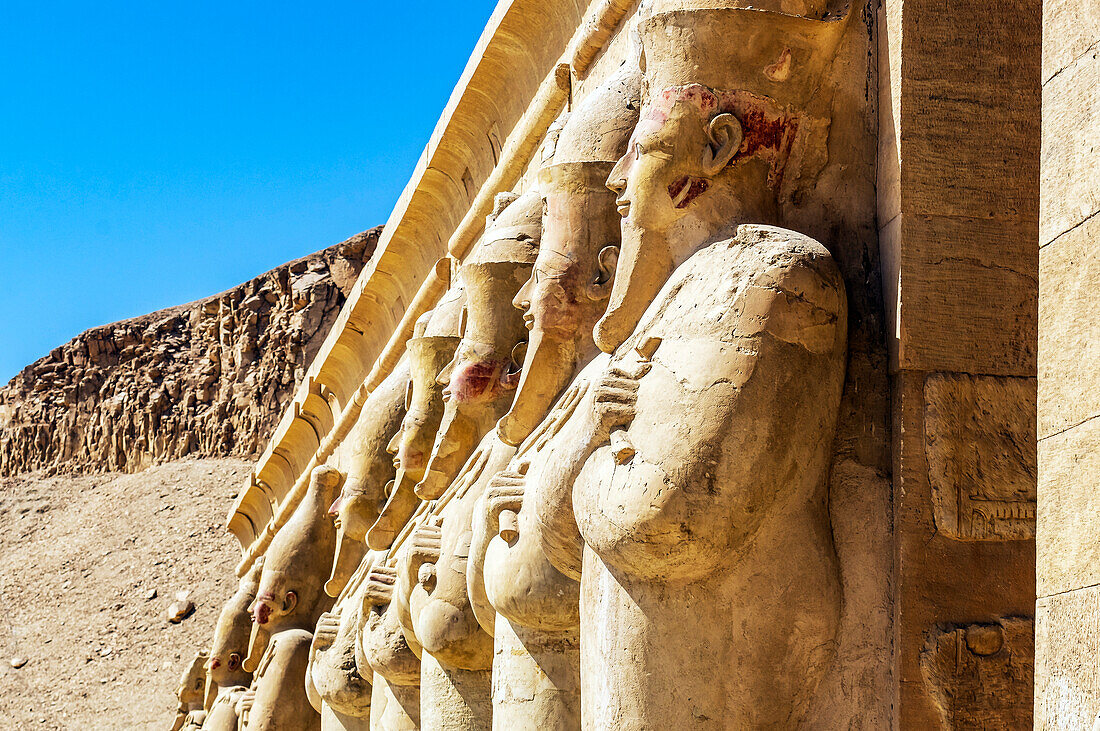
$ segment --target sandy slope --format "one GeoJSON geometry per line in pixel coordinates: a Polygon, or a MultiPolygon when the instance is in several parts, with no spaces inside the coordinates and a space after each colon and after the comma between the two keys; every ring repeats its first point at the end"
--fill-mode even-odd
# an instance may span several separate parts
{"type": "Polygon", "coordinates": [[[168,729],[175,714],[174,689],[184,666],[209,639],[219,608],[237,586],[232,573],[240,554],[236,541],[224,531],[224,517],[252,464],[238,459],[184,460],[135,474],[50,477],[22,476],[0,481],[0,729],[168,729]],[[168,624],[165,611],[180,589],[191,589],[197,611],[180,625],[168,624]],[[8,661],[16,655],[29,659],[23,669],[13,669],[8,661]],[[159,593],[153,600],[144,598],[151,588],[159,593]]]}

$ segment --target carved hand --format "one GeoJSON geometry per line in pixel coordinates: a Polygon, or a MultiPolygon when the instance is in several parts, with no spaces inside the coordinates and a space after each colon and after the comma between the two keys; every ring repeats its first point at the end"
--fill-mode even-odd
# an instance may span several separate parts
{"type": "Polygon", "coordinates": [[[247,719],[247,715],[254,703],[256,695],[255,688],[251,688],[242,693],[236,704],[236,712],[238,717],[242,722],[242,729],[247,719]]]}
{"type": "Polygon", "coordinates": [[[607,442],[618,428],[627,426],[634,420],[639,384],[639,380],[650,370],[652,363],[645,361],[631,365],[621,363],[611,366],[594,385],[594,397],[590,440],[593,447],[607,442]]]}
{"type": "Polygon", "coordinates": [[[491,533],[498,533],[507,542],[512,543],[518,536],[518,526],[515,514],[521,509],[526,485],[526,477],[522,472],[506,470],[494,476],[487,486],[485,500],[487,525],[491,533]]]}
{"type": "MultiPolygon", "coordinates": [[[[405,553],[402,561],[403,567],[403,578],[410,590],[417,583],[427,584],[421,574],[422,567],[435,564],[439,560],[441,548],[442,529],[437,525],[425,524],[418,527],[411,536],[409,547],[405,553]]],[[[429,591],[431,587],[425,586],[429,591]]]]}
{"type": "Polygon", "coordinates": [[[368,612],[371,607],[387,605],[391,600],[395,583],[397,579],[397,568],[380,564],[372,567],[368,575],[366,588],[363,601],[364,613],[368,612]]]}
{"type": "Polygon", "coordinates": [[[339,612],[325,612],[319,618],[314,633],[314,647],[319,650],[325,649],[331,646],[335,641],[339,631],[340,625],[340,616],[339,612]]]}

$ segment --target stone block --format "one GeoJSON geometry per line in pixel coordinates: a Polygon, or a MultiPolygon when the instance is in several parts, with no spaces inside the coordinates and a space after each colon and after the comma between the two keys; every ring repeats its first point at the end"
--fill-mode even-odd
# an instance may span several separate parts
{"type": "MultiPolygon", "coordinates": [[[[928,374],[902,371],[894,381],[894,528],[896,539],[895,560],[897,584],[895,626],[899,699],[898,725],[902,729],[927,729],[944,727],[939,691],[929,683],[921,661],[933,633],[949,628],[965,628],[972,624],[1001,624],[1008,618],[1029,618],[1034,610],[1034,540],[957,540],[936,528],[925,434],[925,387],[928,374]]],[[[1010,685],[1013,680],[999,677],[996,682],[1010,685]]]]}
{"type": "Polygon", "coordinates": [[[877,16],[878,49],[879,57],[878,91],[879,95],[879,119],[877,189],[878,220],[881,227],[893,219],[901,212],[900,168],[901,78],[902,41],[901,2],[886,2],[880,6],[877,16]]]}
{"type": "Polygon", "coordinates": [[[1032,728],[1033,705],[1032,686],[1034,658],[1034,624],[1031,619],[1009,618],[997,622],[933,628],[921,656],[921,670],[944,729],[990,729],[1028,731],[1032,728]]]}
{"type": "Polygon", "coordinates": [[[1038,433],[1040,438],[1048,437],[1100,414],[1100,323],[1097,319],[1100,301],[1100,216],[1094,216],[1040,250],[1039,352],[1038,368],[1040,387],[1038,397],[1038,433]]]}
{"type": "Polygon", "coordinates": [[[1040,216],[1040,245],[1046,245],[1100,211],[1100,77],[1100,46],[1095,46],[1043,86],[1042,171],[1042,208],[1040,216]]]}
{"type": "Polygon", "coordinates": [[[1089,585],[1100,584],[1100,520],[1100,490],[1097,485],[1100,473],[1100,419],[1092,419],[1072,429],[1040,441],[1038,447],[1039,471],[1038,544],[1037,588],[1039,596],[1048,596],[1089,585]]]}
{"type": "Polygon", "coordinates": [[[981,218],[1030,217],[1037,209],[1041,65],[1041,4],[1035,0],[999,0],[989,3],[958,3],[948,7],[939,0],[908,1],[904,2],[902,47],[903,67],[901,114],[902,210],[908,214],[943,215],[981,218]]]}
{"type": "Polygon", "coordinates": [[[1045,0],[1043,4],[1043,69],[1042,76],[1044,84],[1100,42],[1100,3],[1075,0],[1045,0]]]}
{"type": "Polygon", "coordinates": [[[1100,711],[1100,664],[1096,661],[1100,652],[1100,585],[1040,599],[1036,607],[1035,719],[1033,728],[1043,731],[1088,730],[1093,728],[1100,711]]]}
{"type": "Polygon", "coordinates": [[[1035,534],[1036,470],[1035,431],[1035,379],[942,374],[930,374],[925,383],[925,451],[928,462],[933,514],[937,532],[957,540],[1000,540],[1033,539],[1035,534]]]}
{"type": "Polygon", "coordinates": [[[901,235],[903,216],[899,214],[887,223],[879,232],[880,261],[887,348],[891,370],[896,371],[899,367],[901,328],[900,315],[901,303],[901,235]]]}
{"type": "Polygon", "coordinates": [[[901,222],[898,347],[898,367],[903,369],[1019,376],[1035,376],[1038,283],[1034,220],[960,218],[903,214],[901,222]]]}

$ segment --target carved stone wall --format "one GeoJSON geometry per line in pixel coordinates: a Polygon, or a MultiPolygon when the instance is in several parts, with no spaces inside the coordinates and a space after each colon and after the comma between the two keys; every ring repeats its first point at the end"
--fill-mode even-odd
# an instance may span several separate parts
{"type": "MultiPolygon", "coordinates": [[[[1035,512],[1039,2],[1019,0],[951,7],[925,0],[860,4],[691,0],[512,0],[495,13],[417,171],[381,238],[379,257],[364,272],[229,519],[245,550],[239,573],[278,546],[317,470],[339,469],[347,483],[331,514],[346,540],[338,564],[364,556],[352,579],[373,621],[341,636],[343,657],[356,656],[355,678],[373,678],[372,704],[403,698],[401,723],[462,729],[548,724],[563,728],[786,727],[833,729],[1027,728],[1032,718],[1035,512]],[[369,426],[374,446],[384,441],[372,406],[412,353],[404,420],[367,492],[348,456],[369,426]],[[630,128],[630,141],[608,158],[555,160],[558,149],[586,152],[630,128]],[[580,298],[600,303],[591,337],[569,340],[580,298]],[[590,99],[630,100],[621,117],[591,115],[590,99]],[[616,237],[601,227],[612,210],[622,219],[616,237]],[[596,169],[613,195],[590,185],[596,169]],[[417,714],[403,706],[419,693],[417,714]]],[[[349,705],[325,681],[309,699],[326,730],[358,727],[386,713],[359,696],[349,705]],[[324,715],[334,705],[356,710],[355,723],[324,715]]],[[[351,592],[315,629],[314,648],[332,643],[351,592]]],[[[252,691],[301,687],[298,677],[270,675],[252,691]]]]}
{"type": "Polygon", "coordinates": [[[925,380],[925,413],[924,436],[936,531],[956,540],[1010,540],[1033,539],[1035,534],[1036,470],[1035,435],[1035,380],[1031,379],[937,373],[925,380]]]}
{"type": "Polygon", "coordinates": [[[1029,725],[1030,646],[1015,644],[1011,678],[1003,665],[983,660],[977,666],[988,683],[971,688],[972,698],[962,704],[941,670],[929,673],[928,652],[949,628],[992,625],[1008,617],[1029,618],[1033,615],[1036,472],[1035,449],[1035,395],[1038,273],[1036,232],[1038,228],[1041,1],[1008,0],[947,6],[926,0],[885,0],[879,9],[879,96],[878,219],[893,388],[893,499],[897,720],[901,729],[1003,727],[965,710],[995,703],[1014,710],[1013,723],[1029,725]]]}
{"type": "Polygon", "coordinates": [[[954,729],[997,729],[1026,731],[1031,729],[1032,684],[1034,649],[1034,623],[1028,619],[1006,619],[995,623],[939,628],[932,632],[921,655],[921,669],[944,727],[954,729]]]}
{"type": "Polygon", "coordinates": [[[314,254],[286,264],[214,297],[86,331],[27,367],[0,391],[0,476],[40,469],[51,471],[132,471],[183,456],[254,455],[262,448],[331,327],[366,261],[374,252],[381,229],[373,229],[314,254]]]}
{"type": "Polygon", "coordinates": [[[1100,288],[1100,35],[1100,4],[1084,0],[1048,0],[1044,3],[1043,34],[1042,196],[1039,229],[1039,360],[1038,421],[1039,499],[1037,546],[1036,665],[1036,729],[1091,729],[1100,717],[1100,679],[1096,659],[1100,654],[1100,492],[1097,487],[1100,470],[1100,288]]]}

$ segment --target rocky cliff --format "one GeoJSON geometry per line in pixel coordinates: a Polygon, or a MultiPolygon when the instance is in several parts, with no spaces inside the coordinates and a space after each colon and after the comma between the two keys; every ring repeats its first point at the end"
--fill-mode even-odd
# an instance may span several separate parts
{"type": "Polygon", "coordinates": [[[29,472],[130,472],[187,455],[203,457],[256,454],[266,441],[337,316],[361,269],[373,254],[381,231],[380,226],[313,254],[278,267],[232,289],[209,298],[86,331],[23,370],[0,393],[0,477],[29,472]]]}

